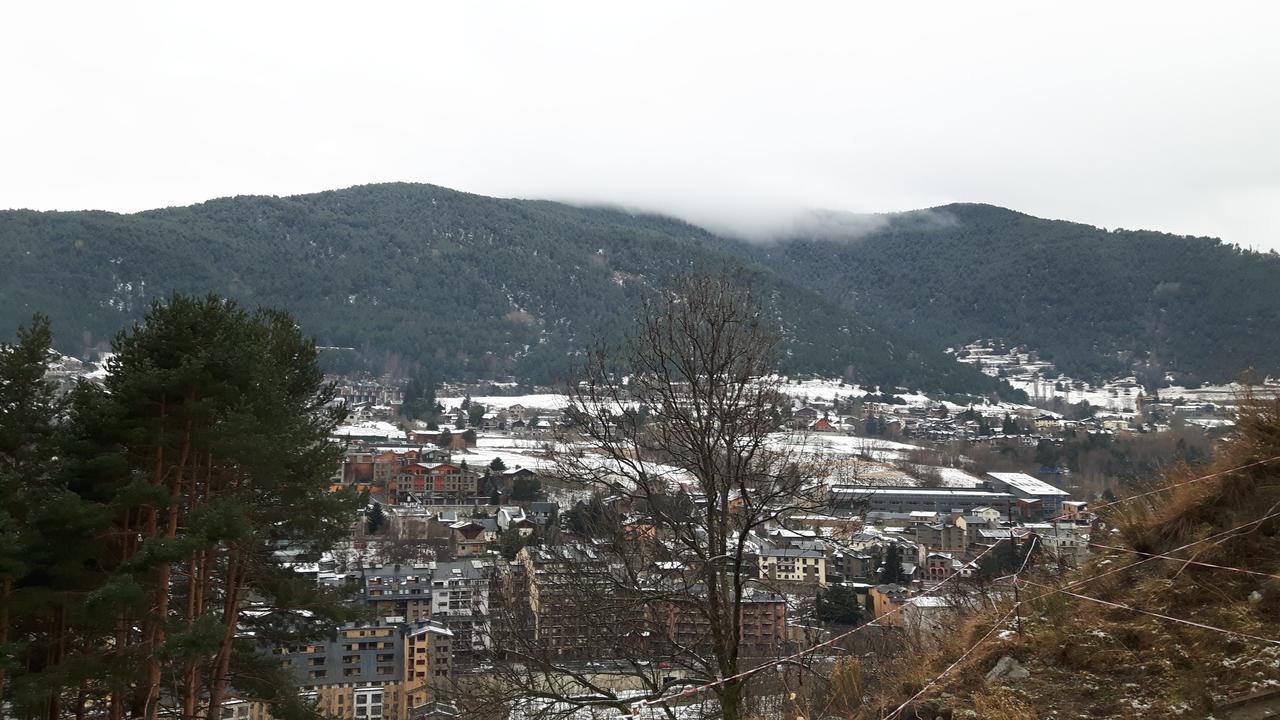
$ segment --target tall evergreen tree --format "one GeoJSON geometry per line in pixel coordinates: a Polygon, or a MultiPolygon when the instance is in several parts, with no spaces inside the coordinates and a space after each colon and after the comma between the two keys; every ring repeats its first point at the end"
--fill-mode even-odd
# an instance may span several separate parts
{"type": "Polygon", "coordinates": [[[377,534],[385,523],[386,516],[381,504],[375,501],[371,504],[371,508],[366,512],[366,529],[368,534],[377,534]]]}
{"type": "Polygon", "coordinates": [[[52,672],[40,678],[39,673],[56,662],[56,652],[69,646],[64,628],[72,596],[68,591],[82,578],[78,568],[90,546],[78,541],[85,539],[84,529],[77,526],[83,510],[75,497],[66,497],[52,482],[56,469],[54,442],[55,419],[60,409],[53,385],[45,379],[51,354],[52,336],[47,318],[36,315],[29,326],[17,330],[17,343],[0,345],[0,694],[14,714],[48,712],[59,684],[52,672]]]}
{"type": "Polygon", "coordinates": [[[880,584],[894,584],[899,583],[904,579],[905,575],[902,563],[902,554],[901,547],[895,542],[890,542],[886,548],[883,566],[880,575],[880,584]]]}
{"type": "Polygon", "coordinates": [[[28,525],[64,537],[27,540],[29,567],[19,583],[25,609],[42,603],[44,610],[23,613],[23,676],[12,678],[13,715],[51,718],[96,707],[106,718],[218,717],[232,677],[247,679],[237,690],[272,703],[281,718],[298,708],[283,676],[259,655],[256,639],[278,645],[320,633],[349,615],[336,596],[295,574],[286,560],[312,559],[348,530],[352,497],[328,493],[327,480],[340,452],[327,438],[342,412],[328,408],[333,389],[323,385],[315,348],[286,313],[266,310],[249,313],[215,296],[199,299],[178,296],[154,305],[142,323],[116,337],[103,388],[82,384],[71,395],[58,443],[56,475],[25,481],[42,495],[28,525]]]}

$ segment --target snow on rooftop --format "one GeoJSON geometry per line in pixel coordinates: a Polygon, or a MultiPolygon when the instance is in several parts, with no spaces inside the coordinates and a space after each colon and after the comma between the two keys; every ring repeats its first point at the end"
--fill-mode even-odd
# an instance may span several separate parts
{"type": "Polygon", "coordinates": [[[989,476],[1019,491],[1030,495],[1049,496],[1068,496],[1069,493],[1024,473],[990,472],[989,476]]]}
{"type": "Polygon", "coordinates": [[[855,486],[833,486],[831,492],[854,496],[865,495],[927,495],[974,498],[981,497],[996,499],[1005,499],[1010,496],[1006,493],[994,491],[959,488],[917,487],[877,487],[855,486]]]}
{"type": "MultiPolygon", "coordinates": [[[[488,409],[506,409],[514,405],[520,405],[531,410],[550,410],[559,411],[568,406],[568,396],[557,393],[537,394],[505,396],[480,396],[471,398],[472,402],[483,405],[488,409]]],[[[460,407],[465,398],[461,397],[442,397],[437,399],[447,412],[460,407]]]]}
{"type": "Polygon", "coordinates": [[[948,608],[953,606],[953,599],[942,596],[921,595],[908,599],[906,603],[922,608],[948,608]]]}
{"type": "Polygon", "coordinates": [[[345,436],[365,437],[376,436],[391,438],[405,438],[405,432],[394,424],[382,421],[370,421],[353,424],[338,426],[331,434],[336,437],[345,436]]]}

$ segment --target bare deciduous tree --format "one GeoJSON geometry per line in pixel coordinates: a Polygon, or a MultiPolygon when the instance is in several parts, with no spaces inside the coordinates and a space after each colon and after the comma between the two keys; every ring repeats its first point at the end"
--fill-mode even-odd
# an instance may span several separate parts
{"type": "MultiPolygon", "coordinates": [[[[585,707],[628,708],[635,700],[654,700],[681,688],[724,680],[710,689],[716,717],[738,719],[748,713],[747,681],[733,676],[789,649],[784,626],[766,614],[786,599],[759,577],[752,539],[773,521],[826,504],[825,465],[814,451],[778,439],[786,399],[774,370],[780,331],[749,292],[727,275],[688,277],[644,304],[635,328],[619,348],[597,348],[588,355],[580,381],[570,389],[567,431],[554,452],[561,480],[598,492],[610,507],[585,534],[610,568],[578,583],[565,608],[582,634],[575,645],[546,633],[526,632],[527,647],[511,636],[493,644],[507,656],[496,672],[510,691],[544,700],[545,717],[585,707]],[[627,682],[598,683],[604,671],[581,662],[590,655],[627,682]]],[[[522,558],[558,550],[529,548],[522,558]]],[[[540,612],[550,612],[545,595],[539,595],[540,612]]],[[[752,678],[752,689],[762,687],[762,675],[752,678]]],[[[526,588],[537,584],[537,577],[525,577],[526,588]]]]}

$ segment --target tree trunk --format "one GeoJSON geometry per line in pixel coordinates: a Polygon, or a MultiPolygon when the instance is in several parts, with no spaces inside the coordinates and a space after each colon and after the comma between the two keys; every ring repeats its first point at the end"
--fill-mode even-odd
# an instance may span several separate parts
{"type": "MultiPolygon", "coordinates": [[[[166,640],[165,623],[168,619],[172,572],[172,564],[165,562],[158,567],[155,594],[156,615],[153,636],[152,656],[149,663],[150,692],[145,720],[156,720],[158,716],[160,688],[160,662],[157,652],[166,640]]],[[[186,466],[190,452],[191,421],[187,420],[177,466],[174,470],[174,477],[170,484],[170,494],[163,537],[170,540],[176,537],[181,507],[180,501],[186,466]]],[[[162,467],[158,462],[157,472],[162,472],[162,467]]]]}
{"type": "Polygon", "coordinates": [[[82,680],[77,695],[75,709],[75,720],[85,720],[86,716],[88,694],[87,689],[87,681],[82,680]]]}
{"type": "MultiPolygon", "coordinates": [[[[0,583],[0,645],[7,644],[9,640],[10,614],[8,605],[12,588],[12,579],[6,575],[0,583]]],[[[0,700],[6,697],[5,692],[5,670],[0,665],[0,700]]]]}
{"type": "MultiPolygon", "coordinates": [[[[152,601],[151,616],[147,619],[144,642],[147,651],[146,682],[143,697],[142,713],[146,720],[155,720],[157,716],[161,677],[159,650],[162,616],[160,610],[161,594],[167,596],[167,592],[162,593],[159,573],[157,572],[151,594],[152,601]]],[[[154,465],[151,483],[154,487],[163,485],[164,468],[163,429],[154,452],[154,465]]],[[[147,508],[145,531],[144,537],[151,538],[156,536],[159,523],[159,509],[152,505],[147,508]]],[[[162,427],[167,414],[167,405],[162,402],[160,413],[162,427]]]]}
{"type": "Polygon", "coordinates": [[[718,695],[721,707],[721,713],[720,717],[724,720],[743,720],[745,709],[742,694],[743,687],[740,680],[732,680],[719,686],[718,695]]]}
{"type": "Polygon", "coordinates": [[[228,565],[223,617],[225,629],[225,633],[214,661],[214,665],[209,682],[209,702],[207,712],[208,718],[218,718],[224,698],[230,663],[239,617],[239,595],[242,582],[241,562],[238,550],[233,550],[228,565]]]}

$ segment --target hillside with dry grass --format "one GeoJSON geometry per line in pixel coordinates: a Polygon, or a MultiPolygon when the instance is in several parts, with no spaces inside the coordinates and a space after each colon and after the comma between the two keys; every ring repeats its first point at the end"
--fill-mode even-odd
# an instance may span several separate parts
{"type": "Polygon", "coordinates": [[[1092,541],[1119,549],[1099,551],[1079,571],[1056,573],[1042,563],[1023,571],[1017,593],[1022,605],[1014,612],[1012,587],[995,609],[972,619],[937,648],[901,656],[878,677],[879,697],[852,714],[856,717],[892,717],[896,707],[918,693],[895,717],[905,718],[994,718],[998,720],[1029,720],[1040,718],[1256,718],[1280,716],[1280,660],[1280,459],[1280,400],[1249,400],[1243,405],[1237,435],[1221,447],[1211,467],[1170,472],[1145,496],[1102,510],[1092,541]],[[988,678],[988,673],[1008,656],[1012,675],[988,678]]]}

